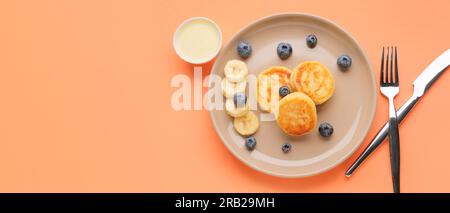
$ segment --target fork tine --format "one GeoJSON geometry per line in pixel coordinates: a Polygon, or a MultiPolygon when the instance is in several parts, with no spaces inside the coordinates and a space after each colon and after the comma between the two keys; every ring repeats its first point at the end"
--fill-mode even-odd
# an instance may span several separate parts
{"type": "Polygon", "coordinates": [[[384,48],[383,46],[382,53],[381,62],[380,77],[380,84],[384,84],[384,48]]]}
{"type": "Polygon", "coordinates": [[[389,82],[389,54],[390,50],[389,52],[389,47],[386,47],[387,51],[386,56],[386,62],[385,67],[386,65],[384,76],[385,74],[385,84],[388,84],[389,82]]]}
{"type": "Polygon", "coordinates": [[[390,58],[390,82],[388,82],[392,85],[394,82],[395,84],[394,80],[394,76],[393,63],[394,59],[393,61],[393,48],[391,45],[390,58]]]}
{"type": "Polygon", "coordinates": [[[399,83],[398,70],[397,54],[397,47],[395,47],[395,83],[398,87],[399,83]]]}

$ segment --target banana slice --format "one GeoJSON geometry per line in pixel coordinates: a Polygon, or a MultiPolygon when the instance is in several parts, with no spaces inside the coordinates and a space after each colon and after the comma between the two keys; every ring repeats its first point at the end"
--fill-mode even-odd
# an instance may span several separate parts
{"type": "Polygon", "coordinates": [[[249,111],[249,106],[248,102],[242,107],[237,107],[235,106],[233,98],[227,98],[225,104],[225,108],[227,113],[231,116],[236,118],[244,115],[249,111]]]}
{"type": "Polygon", "coordinates": [[[229,60],[225,66],[224,71],[224,72],[227,79],[232,82],[240,82],[246,79],[246,78],[248,74],[248,69],[246,63],[242,61],[238,60],[230,60],[230,62],[229,60]]]}
{"type": "Polygon", "coordinates": [[[297,90],[302,92],[309,96],[314,102],[317,105],[321,104],[331,98],[334,92],[335,88],[335,84],[334,79],[330,72],[324,65],[319,62],[313,61],[308,61],[302,63],[295,68],[291,76],[291,86],[297,90]]]}
{"type": "Polygon", "coordinates": [[[240,117],[234,118],[234,127],[236,131],[240,134],[244,136],[248,136],[254,134],[259,128],[259,122],[258,118],[252,111],[248,111],[246,114],[240,117]]]}
{"type": "Polygon", "coordinates": [[[221,85],[223,94],[226,98],[231,98],[237,93],[241,92],[245,92],[247,81],[245,80],[242,81],[237,83],[234,83],[230,81],[226,78],[225,77],[222,81],[221,85]]]}

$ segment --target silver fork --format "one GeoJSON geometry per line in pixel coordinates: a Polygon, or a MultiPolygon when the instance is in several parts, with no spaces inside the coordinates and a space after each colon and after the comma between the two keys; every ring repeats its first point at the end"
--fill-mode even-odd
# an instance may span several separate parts
{"type": "Polygon", "coordinates": [[[393,185],[394,193],[400,193],[400,148],[399,139],[398,124],[396,110],[394,104],[394,97],[398,94],[399,90],[398,64],[397,61],[397,49],[395,46],[395,56],[393,47],[387,48],[386,61],[384,66],[384,47],[383,47],[381,63],[380,80],[380,88],[381,92],[384,96],[388,98],[389,102],[389,133],[390,155],[391,169],[393,185]],[[395,64],[393,68],[393,63],[395,64]]]}

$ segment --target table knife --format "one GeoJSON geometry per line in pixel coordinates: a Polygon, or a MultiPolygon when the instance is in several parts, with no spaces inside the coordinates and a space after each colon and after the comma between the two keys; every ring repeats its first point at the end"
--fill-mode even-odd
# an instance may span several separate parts
{"type": "MultiPolygon", "coordinates": [[[[431,63],[415,80],[413,84],[414,88],[413,94],[402,106],[397,112],[397,118],[399,123],[401,123],[405,117],[411,110],[421,98],[430,87],[440,76],[447,68],[450,64],[450,49],[448,49],[431,63]]],[[[379,145],[383,143],[388,134],[389,123],[387,122],[382,129],[380,129],[376,136],[372,140],[362,153],[352,165],[348,169],[345,174],[349,178],[353,173],[362,163],[379,145]]]]}

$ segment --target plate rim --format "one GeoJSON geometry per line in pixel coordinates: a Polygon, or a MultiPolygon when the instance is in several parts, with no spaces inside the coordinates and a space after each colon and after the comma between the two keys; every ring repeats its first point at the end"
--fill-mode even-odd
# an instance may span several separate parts
{"type": "MultiPolygon", "coordinates": [[[[348,153],[337,160],[331,165],[315,171],[307,173],[290,175],[290,174],[279,173],[256,166],[249,162],[241,156],[227,144],[221,131],[218,131],[218,127],[216,119],[213,115],[213,110],[209,110],[210,118],[211,119],[216,133],[218,134],[221,141],[230,152],[240,161],[249,167],[264,174],[282,178],[301,178],[308,177],[320,174],[330,170],[336,167],[342,163],[355,153],[357,149],[361,146],[372,127],[378,103],[377,102],[377,83],[373,67],[365,51],[361,47],[360,43],[348,32],[343,28],[334,22],[328,19],[315,15],[307,13],[277,13],[271,15],[265,16],[258,19],[243,27],[229,39],[224,47],[222,47],[211,68],[210,73],[217,68],[217,59],[223,55],[223,49],[228,49],[232,42],[242,35],[246,29],[261,22],[273,19],[287,17],[305,17],[315,19],[327,23],[331,25],[349,37],[356,45],[357,50],[362,53],[362,57],[369,65],[370,76],[373,83],[373,88],[374,94],[372,98],[374,105],[370,113],[369,125],[364,131],[363,137],[359,139],[356,146],[353,147],[348,153]]],[[[211,85],[209,81],[207,85],[211,85]]]]}

